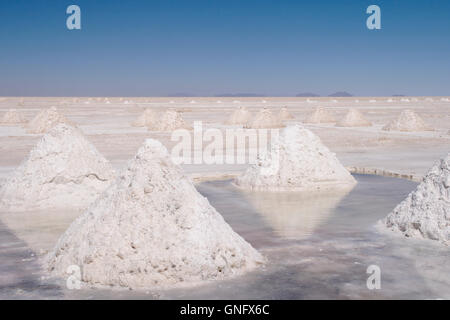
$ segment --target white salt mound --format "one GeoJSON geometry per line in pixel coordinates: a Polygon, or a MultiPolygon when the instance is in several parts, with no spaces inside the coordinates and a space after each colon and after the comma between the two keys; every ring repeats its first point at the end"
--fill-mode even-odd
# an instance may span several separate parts
{"type": "Polygon", "coordinates": [[[51,107],[51,108],[43,110],[34,118],[28,123],[26,127],[28,133],[45,133],[47,132],[58,124],[62,123],[69,124],[73,126],[64,116],[57,111],[56,107],[51,107]]]}
{"type": "Polygon", "coordinates": [[[281,131],[280,135],[272,145],[268,153],[260,156],[256,163],[248,168],[245,173],[235,179],[235,184],[240,187],[247,189],[258,191],[312,191],[350,188],[357,182],[328,148],[322,144],[321,140],[313,133],[299,125],[295,125],[288,127],[281,131]]]}
{"type": "Polygon", "coordinates": [[[312,114],[306,119],[305,123],[310,123],[314,124],[323,123],[331,123],[336,122],[335,118],[324,108],[322,107],[317,107],[313,114],[312,114]]]}
{"type": "Polygon", "coordinates": [[[345,127],[367,127],[372,125],[372,123],[366,119],[365,118],[360,111],[354,108],[350,108],[348,112],[343,119],[336,124],[336,126],[345,127]]]}
{"type": "Polygon", "coordinates": [[[150,109],[145,109],[145,110],[132,124],[132,126],[139,127],[143,127],[152,126],[157,119],[157,113],[150,109]]]}
{"type": "Polygon", "coordinates": [[[251,118],[251,112],[244,107],[239,107],[238,109],[233,112],[227,122],[228,124],[237,125],[243,125],[247,123],[251,118]]]}
{"type": "Polygon", "coordinates": [[[15,211],[20,210],[47,208],[64,208],[68,206],[79,207],[86,207],[110,184],[114,177],[114,172],[110,164],[96,149],[91,143],[86,140],[79,130],[64,124],[59,124],[42,137],[26,158],[7,180],[0,190],[0,207],[15,211]]]}
{"type": "Polygon", "coordinates": [[[168,110],[161,115],[157,121],[155,121],[148,126],[148,130],[155,131],[172,131],[178,129],[192,129],[183,119],[180,113],[176,111],[172,110],[168,110]]]}
{"type": "Polygon", "coordinates": [[[17,110],[15,109],[10,109],[4,114],[0,121],[0,124],[5,125],[10,125],[21,124],[26,123],[26,120],[23,114],[17,110]]]}
{"type": "Polygon", "coordinates": [[[253,120],[249,120],[245,126],[245,128],[251,128],[255,129],[266,128],[279,128],[284,127],[284,126],[279,118],[273,115],[271,111],[267,108],[263,108],[256,116],[253,120]]]}
{"type": "Polygon", "coordinates": [[[389,131],[403,131],[408,132],[421,131],[432,130],[426,124],[420,116],[416,114],[413,110],[403,110],[397,119],[393,120],[383,127],[382,130],[389,131]]]}
{"type": "Polygon", "coordinates": [[[426,238],[438,241],[448,245],[450,244],[450,153],[444,158],[437,162],[425,176],[423,180],[414,191],[409,194],[407,198],[396,207],[382,222],[383,225],[392,230],[399,232],[408,237],[426,238]]]}
{"type": "Polygon", "coordinates": [[[287,120],[294,119],[294,116],[290,113],[286,107],[284,107],[280,109],[280,111],[279,116],[280,120],[287,120]]]}
{"type": "Polygon", "coordinates": [[[218,212],[209,204],[208,200],[199,194],[190,180],[182,173],[181,168],[173,163],[165,147],[156,140],[148,139],[138,151],[135,157],[128,162],[127,167],[112,186],[106,190],[96,202],[68,228],[46,260],[46,267],[56,275],[66,278],[67,266],[78,265],[81,269],[82,281],[89,286],[115,286],[136,289],[165,287],[179,284],[222,279],[241,274],[254,268],[264,262],[264,258],[248,243],[231,229],[218,212]]]}

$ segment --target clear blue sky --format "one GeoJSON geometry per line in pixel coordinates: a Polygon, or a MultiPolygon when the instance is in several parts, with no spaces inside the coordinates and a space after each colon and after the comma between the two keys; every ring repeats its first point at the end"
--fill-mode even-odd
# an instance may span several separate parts
{"type": "Polygon", "coordinates": [[[66,95],[97,96],[154,96],[182,92],[200,95],[212,95],[220,93],[262,93],[268,95],[294,95],[301,92],[313,92],[324,95],[337,91],[347,91],[357,95],[450,95],[450,1],[438,0],[409,1],[405,0],[372,1],[356,0],[305,1],[267,0],[191,0],[175,1],[131,0],[127,1],[111,0],[1,0],[0,5],[0,95],[62,96],[66,95]],[[69,31],[66,27],[66,8],[71,4],[80,5],[82,13],[82,31],[69,31]],[[366,8],[371,4],[380,5],[382,12],[382,30],[371,31],[366,28],[366,8]]]}

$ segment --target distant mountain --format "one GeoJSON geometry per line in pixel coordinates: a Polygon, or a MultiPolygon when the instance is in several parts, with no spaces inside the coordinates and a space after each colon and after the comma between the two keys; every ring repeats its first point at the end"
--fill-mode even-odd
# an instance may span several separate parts
{"type": "Polygon", "coordinates": [[[320,95],[313,93],[307,92],[305,93],[300,93],[295,96],[297,97],[319,97],[320,95]]]}
{"type": "Polygon", "coordinates": [[[392,97],[405,97],[405,95],[401,94],[396,94],[392,95],[392,97]]]}
{"type": "Polygon", "coordinates": [[[352,97],[353,95],[347,92],[343,91],[339,91],[337,92],[336,92],[332,94],[328,95],[328,97],[352,97]]]}
{"type": "Polygon", "coordinates": [[[188,93],[171,93],[166,96],[170,97],[195,97],[196,95],[188,93]]]}
{"type": "Polygon", "coordinates": [[[222,94],[216,94],[215,97],[264,97],[267,95],[255,93],[224,93],[222,94]]]}

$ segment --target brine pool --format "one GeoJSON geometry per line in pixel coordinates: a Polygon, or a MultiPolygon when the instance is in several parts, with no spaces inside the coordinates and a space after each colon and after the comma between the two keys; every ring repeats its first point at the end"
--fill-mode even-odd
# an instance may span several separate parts
{"type": "Polygon", "coordinates": [[[94,289],[68,290],[64,281],[49,280],[38,265],[39,247],[50,248],[78,213],[59,214],[57,220],[52,213],[36,213],[30,218],[31,213],[0,213],[0,299],[227,299],[450,299],[450,248],[433,241],[406,238],[374,227],[378,221],[385,216],[415,188],[416,183],[401,179],[355,174],[358,183],[352,191],[307,196],[296,193],[249,193],[236,189],[229,180],[204,182],[197,185],[198,189],[223,216],[230,226],[269,259],[267,265],[259,270],[229,280],[209,282],[199,286],[156,291],[141,291],[94,289]],[[380,269],[380,289],[369,289],[367,285],[368,267],[375,265],[380,269]]]}

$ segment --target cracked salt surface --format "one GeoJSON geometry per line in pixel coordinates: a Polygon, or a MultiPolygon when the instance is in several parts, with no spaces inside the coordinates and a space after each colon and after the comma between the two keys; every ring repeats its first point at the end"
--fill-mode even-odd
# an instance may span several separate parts
{"type": "MultiPolygon", "coordinates": [[[[56,283],[45,280],[36,281],[42,272],[29,262],[21,262],[18,268],[3,268],[5,264],[14,265],[21,254],[12,244],[16,238],[10,229],[0,225],[0,235],[3,244],[0,251],[0,261],[5,262],[0,268],[0,279],[14,279],[8,283],[0,280],[0,298],[42,298],[121,299],[125,298],[166,299],[307,299],[315,298],[332,299],[371,299],[388,298],[425,299],[450,298],[450,253],[447,247],[433,241],[408,239],[389,233],[378,233],[374,225],[379,219],[383,218],[416,187],[416,183],[400,179],[355,174],[358,183],[350,193],[342,195],[336,194],[323,197],[321,203],[302,198],[295,202],[295,197],[281,195],[277,198],[265,199],[264,193],[258,194],[247,194],[232,186],[229,180],[200,183],[197,188],[223,216],[232,228],[269,259],[265,268],[230,280],[218,281],[195,287],[155,291],[73,290],[65,289],[65,280],[56,283]],[[381,267],[381,290],[368,290],[366,286],[366,269],[371,263],[381,267]],[[26,273],[17,271],[27,267],[26,273]],[[21,285],[26,278],[28,285],[21,285]],[[277,212],[282,213],[281,217],[277,216],[277,212]]],[[[64,230],[60,228],[59,233],[43,225],[33,228],[30,224],[26,230],[15,229],[14,233],[18,234],[36,247],[44,232],[53,233],[54,242],[64,230]]],[[[25,213],[0,213],[2,221],[24,218],[25,213]]]]}

